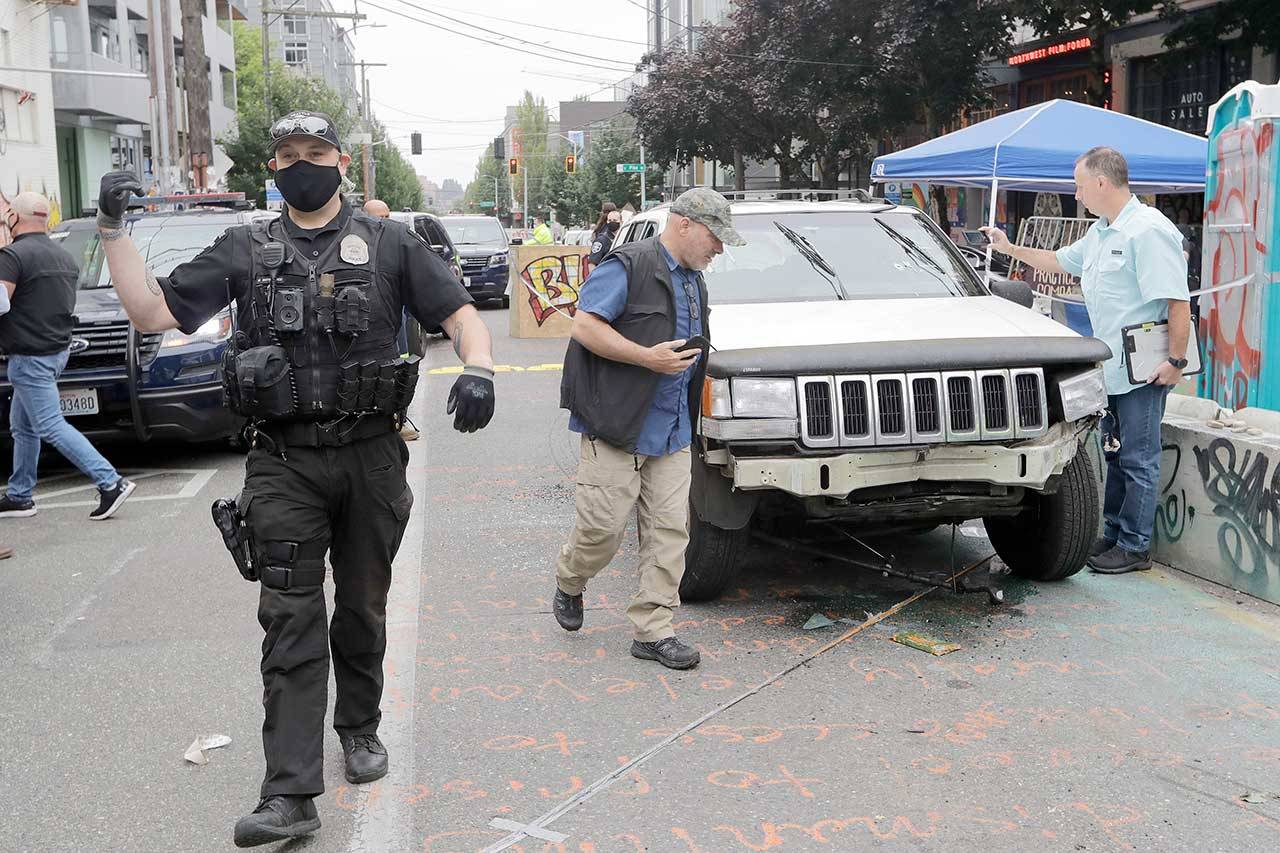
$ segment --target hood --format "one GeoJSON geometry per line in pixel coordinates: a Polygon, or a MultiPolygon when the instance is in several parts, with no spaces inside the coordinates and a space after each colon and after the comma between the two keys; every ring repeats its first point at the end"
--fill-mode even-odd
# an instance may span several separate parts
{"type": "Polygon", "coordinates": [[[109,321],[124,321],[128,318],[113,287],[78,290],[76,296],[75,315],[78,323],[91,323],[109,321]]]}
{"type": "Polygon", "coordinates": [[[509,246],[503,243],[497,242],[491,243],[467,244],[455,244],[455,248],[462,257],[469,258],[482,256],[487,257],[494,254],[508,251],[509,246]]]}
{"type": "Polygon", "coordinates": [[[735,304],[714,304],[710,310],[713,344],[717,350],[858,343],[881,343],[949,339],[1032,337],[1079,337],[1074,331],[1034,311],[1021,307],[998,296],[735,304]]]}

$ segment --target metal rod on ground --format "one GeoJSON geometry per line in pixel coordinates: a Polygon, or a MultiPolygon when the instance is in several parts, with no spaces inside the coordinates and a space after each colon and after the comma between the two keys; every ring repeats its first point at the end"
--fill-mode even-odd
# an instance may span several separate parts
{"type": "Polygon", "coordinates": [[[935,578],[895,569],[888,564],[877,564],[848,557],[815,547],[772,536],[759,532],[752,532],[755,538],[777,547],[827,559],[831,559],[870,571],[879,572],[893,577],[938,588],[950,589],[948,583],[935,578]]]}

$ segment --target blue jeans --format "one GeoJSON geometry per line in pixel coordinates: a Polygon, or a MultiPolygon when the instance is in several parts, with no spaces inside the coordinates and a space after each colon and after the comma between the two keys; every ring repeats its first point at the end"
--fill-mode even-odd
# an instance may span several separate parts
{"type": "Polygon", "coordinates": [[[60,410],[57,381],[67,363],[69,352],[65,351],[58,354],[42,356],[10,355],[8,363],[8,377],[13,387],[13,397],[10,411],[10,428],[14,443],[13,468],[7,487],[8,496],[18,500],[30,500],[37,479],[37,470],[42,441],[48,442],[101,489],[113,487],[120,477],[117,471],[90,443],[79,431],[67,423],[60,410]]]}
{"type": "Polygon", "coordinates": [[[1160,428],[1170,386],[1146,385],[1120,395],[1110,395],[1107,413],[1102,422],[1103,446],[1107,466],[1104,507],[1104,537],[1131,552],[1147,552],[1152,537],[1160,477],[1159,470],[1161,447],[1160,428]],[[1120,446],[1115,450],[1108,449],[1117,439],[1120,446]]]}

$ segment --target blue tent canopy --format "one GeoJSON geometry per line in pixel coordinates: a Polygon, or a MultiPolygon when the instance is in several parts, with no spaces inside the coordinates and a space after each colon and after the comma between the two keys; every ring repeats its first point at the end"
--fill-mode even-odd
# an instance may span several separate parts
{"type": "Polygon", "coordinates": [[[1116,112],[1071,101],[1058,99],[1009,112],[913,147],[876,158],[871,169],[873,182],[913,181],[941,185],[1038,192],[1073,192],[1075,160],[1087,149],[1101,144],[1116,148],[1127,158],[1132,191],[1139,194],[1193,192],[1204,189],[1207,158],[1207,139],[1116,112]]]}

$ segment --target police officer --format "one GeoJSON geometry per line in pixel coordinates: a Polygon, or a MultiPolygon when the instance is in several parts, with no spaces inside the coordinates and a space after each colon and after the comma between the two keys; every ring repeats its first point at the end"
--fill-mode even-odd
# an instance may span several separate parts
{"type": "Polygon", "coordinates": [[[350,162],[329,116],[294,111],[272,125],[269,164],[287,207],[279,219],[233,227],[198,256],[158,281],[128,237],[122,221],[130,196],[142,191],[135,175],[115,171],[102,177],[97,220],[115,289],[133,324],[146,333],[178,328],[190,333],[231,305],[235,332],[223,367],[229,405],[249,420],[250,449],[239,509],[251,542],[248,577],[261,579],[259,620],[265,632],[262,661],[266,771],[257,808],[237,822],[233,839],[241,848],[308,834],[321,825],[312,799],[323,792],[322,760],[330,646],[337,689],[334,723],[344,749],[346,778],[353,783],[372,782],[388,773],[388,755],[378,736],[386,639],[385,611],[393,564],[414,500],[406,481],[407,448],[397,431],[416,380],[416,357],[402,358],[395,341],[403,306],[425,327],[443,326],[465,366],[449,394],[447,407],[460,431],[471,432],[487,426],[495,407],[490,338],[467,293],[424,242],[401,224],[351,210],[338,191],[350,162]],[[334,615],[327,626],[323,586],[327,551],[335,587],[334,615]]]}

